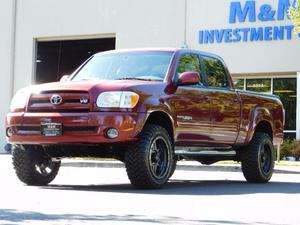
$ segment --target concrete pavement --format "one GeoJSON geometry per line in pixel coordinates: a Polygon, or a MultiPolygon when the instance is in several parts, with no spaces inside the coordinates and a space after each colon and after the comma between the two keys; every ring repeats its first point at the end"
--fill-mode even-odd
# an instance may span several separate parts
{"type": "MultiPolygon", "coordinates": [[[[233,162],[220,163],[209,165],[203,165],[196,161],[188,161],[185,160],[177,162],[177,166],[176,170],[182,170],[191,171],[195,170],[204,171],[210,171],[231,172],[241,172],[241,165],[233,162]]],[[[123,168],[126,166],[122,162],[114,160],[100,160],[78,159],[62,159],[62,167],[75,167],[98,168],[123,168]]],[[[275,173],[288,174],[300,174],[300,166],[295,165],[295,166],[290,165],[288,166],[283,166],[275,165],[275,173]]],[[[6,158],[10,158],[12,155],[4,154],[0,154],[0,162],[6,158]]]]}
{"type": "MultiPolygon", "coordinates": [[[[157,190],[137,190],[131,186],[123,168],[110,168],[115,165],[120,165],[116,163],[109,168],[99,167],[86,167],[82,168],[71,166],[62,166],[58,175],[52,183],[47,186],[25,186],[18,180],[13,171],[10,156],[0,157],[0,224],[11,225],[78,225],[86,224],[90,225],[105,224],[128,225],[147,224],[151,225],[158,224],[175,224],[226,225],[230,224],[243,225],[300,225],[299,213],[300,191],[300,174],[289,174],[275,173],[271,181],[267,184],[251,184],[246,182],[241,172],[222,172],[181,170],[181,165],[163,189],[157,190]]],[[[200,169],[207,168],[195,162],[195,167],[200,169]]],[[[106,162],[93,162],[100,166],[109,164],[106,162]]]]}

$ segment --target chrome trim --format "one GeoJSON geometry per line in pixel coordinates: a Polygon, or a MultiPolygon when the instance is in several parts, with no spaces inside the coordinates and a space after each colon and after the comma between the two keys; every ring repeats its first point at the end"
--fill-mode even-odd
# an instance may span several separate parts
{"type": "Polygon", "coordinates": [[[236,151],[234,150],[211,150],[207,149],[203,150],[200,149],[196,150],[187,149],[183,149],[181,150],[175,150],[175,155],[190,155],[207,156],[234,156],[236,155],[236,151]]]}

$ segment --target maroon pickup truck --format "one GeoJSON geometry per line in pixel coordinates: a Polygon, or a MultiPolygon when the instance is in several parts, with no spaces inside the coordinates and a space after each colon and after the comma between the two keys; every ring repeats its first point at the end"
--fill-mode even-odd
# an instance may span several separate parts
{"type": "Polygon", "coordinates": [[[117,159],[125,163],[128,176],[134,186],[140,188],[161,188],[173,174],[178,160],[186,159],[199,161],[203,164],[210,164],[223,160],[232,160],[241,162],[243,174],[248,182],[268,182],[273,173],[274,163],[274,145],[280,144],[283,139],[284,111],[281,101],[275,96],[243,91],[235,89],[227,68],[220,57],[208,53],[185,49],[139,49],[135,50],[109,51],[97,54],[91,57],[70,76],[64,76],[60,82],[37,85],[25,88],[16,93],[11,103],[10,112],[6,118],[6,133],[8,141],[13,145],[12,151],[13,163],[18,179],[29,185],[46,185],[54,179],[60,167],[60,160],[66,157],[93,157],[117,159]]]}

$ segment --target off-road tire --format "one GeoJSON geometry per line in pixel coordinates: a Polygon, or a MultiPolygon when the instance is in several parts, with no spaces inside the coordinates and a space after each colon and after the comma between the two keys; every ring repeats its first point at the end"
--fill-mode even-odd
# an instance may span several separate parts
{"type": "Polygon", "coordinates": [[[253,137],[251,141],[245,148],[241,149],[241,161],[242,169],[244,176],[248,182],[253,183],[264,183],[268,182],[271,178],[274,170],[274,154],[273,145],[271,139],[267,133],[258,132],[253,135],[253,137]]]}
{"type": "Polygon", "coordinates": [[[177,159],[174,159],[173,162],[173,166],[170,173],[169,177],[170,179],[173,175],[177,167],[177,159]]]}
{"type": "Polygon", "coordinates": [[[144,128],[139,137],[137,142],[132,146],[128,148],[125,154],[125,162],[127,174],[130,181],[132,185],[138,188],[146,189],[150,189],[161,188],[168,180],[174,171],[176,166],[175,167],[176,160],[174,156],[174,148],[172,144],[172,141],[167,131],[162,127],[157,125],[148,124],[144,128]]]}
{"type": "Polygon", "coordinates": [[[35,146],[13,146],[12,151],[12,160],[13,164],[16,174],[20,181],[28,185],[41,186],[49,184],[56,176],[59,170],[60,166],[60,161],[52,161],[50,157],[45,154],[44,152],[39,149],[36,149],[35,146]]]}

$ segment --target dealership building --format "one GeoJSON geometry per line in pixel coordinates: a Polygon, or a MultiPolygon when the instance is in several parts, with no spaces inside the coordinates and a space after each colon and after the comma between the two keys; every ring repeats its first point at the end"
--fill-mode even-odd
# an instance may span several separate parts
{"type": "Polygon", "coordinates": [[[239,89],[256,91],[280,96],[286,111],[285,138],[300,138],[300,37],[293,32],[293,26],[286,13],[289,6],[294,4],[294,0],[146,0],[31,0],[0,0],[0,25],[1,29],[0,44],[0,92],[1,96],[0,115],[0,152],[6,143],[5,134],[5,115],[9,110],[9,103],[13,95],[18,89],[33,84],[59,80],[62,75],[71,73],[85,60],[93,54],[97,52],[113,49],[155,47],[186,47],[215,53],[223,57],[239,89]]]}

